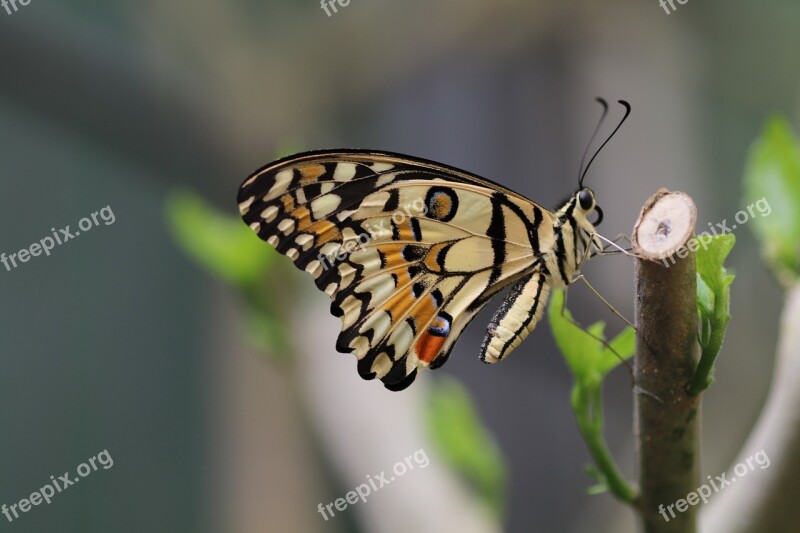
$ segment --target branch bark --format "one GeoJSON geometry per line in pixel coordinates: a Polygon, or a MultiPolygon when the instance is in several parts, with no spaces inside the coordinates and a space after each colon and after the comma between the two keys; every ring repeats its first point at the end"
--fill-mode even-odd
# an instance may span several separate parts
{"type": "Polygon", "coordinates": [[[684,193],[661,189],[648,199],[641,212],[633,232],[633,247],[637,257],[635,273],[637,343],[635,359],[635,433],[638,444],[640,498],[639,503],[646,533],[664,533],[669,532],[692,533],[696,531],[696,506],[687,504],[686,497],[697,488],[699,418],[700,398],[689,396],[686,387],[694,372],[697,362],[697,341],[696,271],[694,253],[688,243],[695,233],[696,209],[690,197],[684,193]]]}

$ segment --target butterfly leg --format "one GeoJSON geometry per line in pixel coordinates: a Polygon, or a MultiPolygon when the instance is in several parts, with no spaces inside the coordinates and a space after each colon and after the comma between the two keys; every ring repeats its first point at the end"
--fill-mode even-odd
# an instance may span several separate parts
{"type": "Polygon", "coordinates": [[[617,244],[617,241],[623,238],[627,240],[630,244],[630,240],[626,235],[622,234],[618,235],[615,239],[611,240],[597,233],[592,234],[592,239],[596,238],[605,243],[605,244],[597,255],[609,255],[615,253],[621,253],[631,258],[642,258],[628,249],[623,248],[617,244]],[[606,251],[606,246],[615,249],[612,251],[606,251]]]}
{"type": "Polygon", "coordinates": [[[583,274],[578,274],[569,284],[573,284],[578,281],[582,281],[613,313],[628,325],[634,329],[638,333],[639,332],[635,325],[623,315],[606,299],[590,284],[583,274]]]}
{"type": "Polygon", "coordinates": [[[628,245],[628,247],[624,248],[624,251],[630,252],[632,248],[632,243],[630,238],[624,233],[620,233],[613,239],[611,241],[612,244],[604,245],[602,253],[613,253],[606,250],[609,248],[615,248],[614,253],[620,253],[618,245],[619,241],[624,240],[628,245]]]}
{"type": "Polygon", "coordinates": [[[594,288],[581,273],[572,280],[571,284],[579,280],[583,282],[614,314],[622,320],[634,330],[648,347],[651,351],[656,352],[652,348],[636,326],[623,315],[594,288]]]}
{"type": "Polygon", "coordinates": [[[632,242],[630,238],[624,233],[620,233],[611,241],[615,243],[616,243],[620,240],[624,240],[630,245],[632,245],[632,242]]]}
{"type": "Polygon", "coordinates": [[[565,290],[562,302],[561,315],[568,321],[602,344],[606,348],[610,350],[627,368],[631,377],[634,390],[637,394],[641,394],[649,396],[661,403],[664,403],[663,400],[656,395],[642,388],[636,384],[634,374],[633,368],[629,362],[625,359],[615,350],[610,345],[607,341],[593,334],[571,317],[566,315],[566,306],[568,291],[565,290]]]}
{"type": "Polygon", "coordinates": [[[598,233],[592,233],[589,242],[592,243],[598,252],[592,253],[592,245],[588,246],[584,249],[580,260],[577,265],[576,270],[580,271],[585,263],[590,257],[606,255],[612,255],[618,253],[622,253],[630,257],[639,257],[627,250],[620,247],[617,243],[618,240],[623,239],[630,240],[626,235],[620,234],[611,241],[598,233]],[[611,251],[607,250],[608,246],[615,249],[611,251]],[[600,241],[600,245],[595,241],[600,241]],[[604,242],[608,244],[603,245],[604,242]]]}

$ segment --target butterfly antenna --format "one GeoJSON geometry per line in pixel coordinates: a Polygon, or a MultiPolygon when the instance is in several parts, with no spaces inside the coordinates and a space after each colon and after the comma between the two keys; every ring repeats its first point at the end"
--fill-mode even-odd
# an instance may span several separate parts
{"type": "Polygon", "coordinates": [[[624,116],[618,125],[605,141],[598,149],[592,158],[586,166],[582,173],[579,182],[581,188],[582,186],[583,180],[589,168],[597,156],[602,150],[606,145],[614,136],[627,119],[631,112],[631,106],[627,101],[623,100],[618,100],[619,103],[625,107],[626,111],[624,116]]]}
{"type": "Polygon", "coordinates": [[[600,128],[606,117],[609,108],[607,102],[603,98],[597,97],[596,101],[600,103],[603,107],[603,112],[587,144],[580,163],[579,172],[579,188],[582,188],[583,174],[583,167],[590,148],[599,131],[600,128]]]}

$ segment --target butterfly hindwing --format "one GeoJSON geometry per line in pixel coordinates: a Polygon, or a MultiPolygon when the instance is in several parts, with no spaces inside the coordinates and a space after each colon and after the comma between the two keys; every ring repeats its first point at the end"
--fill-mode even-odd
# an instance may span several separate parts
{"type": "Polygon", "coordinates": [[[493,295],[512,282],[528,276],[539,267],[534,241],[538,238],[536,226],[548,212],[502,186],[459,170],[407,156],[375,152],[325,151],[297,155],[271,164],[251,175],[242,185],[238,198],[242,218],[257,234],[313,276],[318,287],[332,297],[331,312],[343,321],[336,350],[357,355],[359,374],[367,380],[378,376],[390,390],[399,390],[411,384],[420,368],[442,366],[464,328],[493,295]]]}

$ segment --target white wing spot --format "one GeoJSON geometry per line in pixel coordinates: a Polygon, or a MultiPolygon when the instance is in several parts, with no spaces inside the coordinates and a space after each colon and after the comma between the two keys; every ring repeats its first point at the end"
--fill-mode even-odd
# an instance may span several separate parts
{"type": "Polygon", "coordinates": [[[341,211],[337,213],[336,218],[341,222],[349,218],[352,214],[356,212],[356,210],[344,210],[346,211],[341,211]]]}
{"type": "Polygon", "coordinates": [[[345,329],[349,328],[354,324],[355,324],[359,317],[359,312],[361,305],[359,301],[352,296],[347,296],[342,302],[340,306],[344,313],[342,317],[342,328],[345,329]]]}
{"type": "Polygon", "coordinates": [[[407,322],[404,321],[397,326],[391,337],[390,345],[397,347],[395,353],[403,353],[409,349],[414,338],[413,332],[410,326],[407,322]]]}
{"type": "Polygon", "coordinates": [[[382,378],[391,370],[392,366],[392,362],[389,357],[387,353],[384,352],[377,356],[372,366],[371,370],[375,373],[378,378],[382,378]]]}
{"type": "Polygon", "coordinates": [[[338,269],[340,276],[340,286],[347,287],[354,281],[357,270],[350,265],[346,263],[340,264],[338,269]]]}
{"type": "Polygon", "coordinates": [[[239,204],[240,212],[243,215],[247,213],[251,204],[252,204],[255,198],[256,197],[252,196],[251,197],[244,201],[239,204]]]}
{"type": "Polygon", "coordinates": [[[275,179],[275,183],[268,193],[269,200],[286,192],[294,174],[292,169],[286,169],[276,174],[275,179]]]}
{"type": "Polygon", "coordinates": [[[387,173],[389,174],[384,174],[379,177],[376,181],[376,187],[380,187],[389,183],[393,181],[397,177],[397,173],[387,173]]]}
{"type": "Polygon", "coordinates": [[[271,206],[262,211],[261,216],[266,222],[271,222],[275,219],[277,215],[279,210],[277,206],[271,206]]]}
{"type": "Polygon", "coordinates": [[[324,292],[328,294],[331,297],[333,297],[336,291],[337,287],[336,283],[330,283],[326,288],[324,292]]]}
{"type": "Polygon", "coordinates": [[[320,251],[321,255],[329,257],[333,259],[337,256],[341,248],[341,244],[336,242],[329,242],[321,247],[320,251]]]}
{"type": "Polygon", "coordinates": [[[295,238],[295,242],[300,246],[301,246],[304,251],[309,249],[313,243],[314,237],[310,234],[300,234],[295,238]]]}
{"type": "Polygon", "coordinates": [[[321,263],[317,260],[312,260],[306,267],[305,271],[309,273],[316,279],[320,275],[322,268],[321,263]]]}
{"type": "Polygon", "coordinates": [[[364,333],[370,329],[374,329],[373,339],[382,339],[390,329],[392,322],[390,314],[384,310],[379,312],[378,312],[365,322],[359,329],[359,333],[364,333]]]}
{"type": "Polygon", "coordinates": [[[337,165],[334,172],[333,181],[349,181],[355,176],[356,172],[356,164],[347,162],[347,163],[342,162],[337,165]]]}
{"type": "Polygon", "coordinates": [[[332,194],[328,194],[315,199],[310,203],[310,207],[315,220],[319,220],[325,218],[337,208],[341,204],[341,199],[338,195],[332,194]]]}
{"type": "Polygon", "coordinates": [[[384,300],[390,296],[394,291],[396,287],[393,277],[389,273],[377,275],[360,283],[356,289],[356,291],[362,293],[369,292],[372,296],[372,302],[379,302],[384,300]]]}
{"type": "Polygon", "coordinates": [[[295,228],[295,223],[294,219],[290,218],[286,218],[279,223],[278,229],[286,235],[287,235],[295,228]]]}
{"type": "Polygon", "coordinates": [[[359,336],[350,343],[349,347],[354,350],[357,358],[362,359],[368,352],[370,348],[369,340],[363,336],[359,336]]]}
{"type": "Polygon", "coordinates": [[[394,168],[393,164],[386,163],[376,162],[371,165],[372,170],[376,172],[377,173],[385,172],[394,168]]]}

